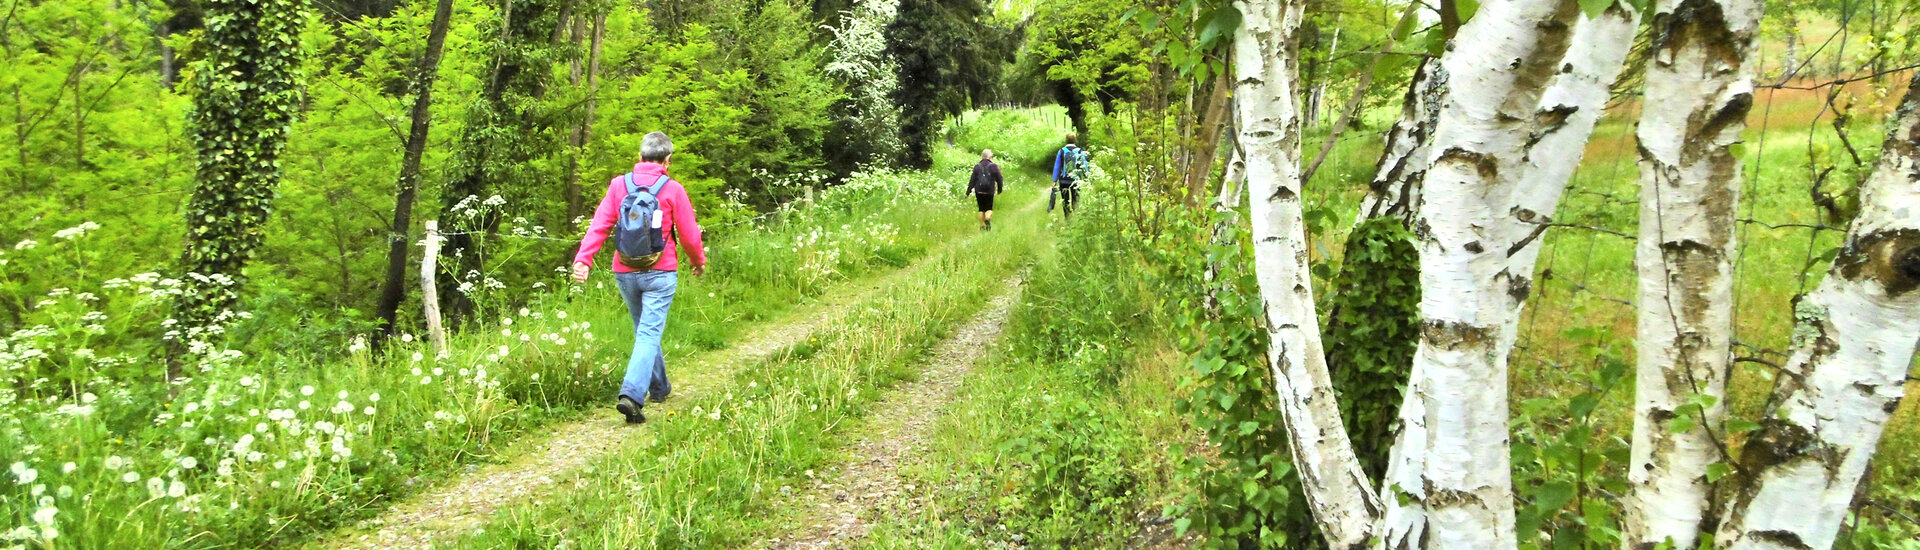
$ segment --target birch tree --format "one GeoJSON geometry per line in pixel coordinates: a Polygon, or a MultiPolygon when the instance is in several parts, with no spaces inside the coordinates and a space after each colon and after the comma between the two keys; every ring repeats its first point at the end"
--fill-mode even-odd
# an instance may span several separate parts
{"type": "Polygon", "coordinates": [[[1736,207],[1740,193],[1740,160],[1734,154],[1753,96],[1751,69],[1745,64],[1756,39],[1762,7],[1753,0],[1660,0],[1654,16],[1652,54],[1646,73],[1646,99],[1637,135],[1640,146],[1640,229],[1635,259],[1639,277],[1636,396],[1629,478],[1634,488],[1625,503],[1622,548],[1644,548],[1670,541],[1676,548],[1693,548],[1700,538],[1712,490],[1710,467],[1726,459],[1720,442],[1732,343],[1736,207]]]}
{"type": "Polygon", "coordinates": [[[1300,175],[1300,114],[1296,105],[1298,89],[1298,53],[1295,39],[1305,7],[1300,0],[1238,0],[1233,4],[1244,16],[1233,46],[1236,76],[1237,141],[1249,194],[1255,268],[1270,342],[1267,353],[1277,384],[1277,403],[1309,506],[1331,547],[1352,548],[1367,543],[1381,506],[1357,460],[1340,417],[1325,361],[1308,269],[1300,175]]]}
{"type": "Polygon", "coordinates": [[[1760,421],[1761,428],[1748,438],[1740,457],[1742,483],[1733,490],[1714,539],[1723,547],[1735,549],[1830,548],[1887,422],[1903,396],[1907,372],[1920,340],[1920,227],[1920,74],[1915,75],[1896,114],[1873,173],[1860,186],[1861,209],[1849,226],[1843,246],[1823,282],[1795,303],[1795,327],[1790,355],[1773,392],[1772,407],[1760,421]]]}
{"type": "Polygon", "coordinates": [[[1529,293],[1539,237],[1551,222],[1551,216],[1623,61],[1635,21],[1627,7],[1615,4],[1595,18],[1580,18],[1573,2],[1515,0],[1486,3],[1464,26],[1439,67],[1447,81],[1431,143],[1415,226],[1421,258],[1422,332],[1381,497],[1388,505],[1381,537],[1389,548],[1507,548],[1515,545],[1508,433],[1507,356],[1516,339],[1519,311],[1529,293]]]}
{"type": "Polygon", "coordinates": [[[1356,223],[1381,216],[1397,216],[1411,225],[1419,200],[1419,182],[1424,178],[1428,143],[1438,116],[1439,97],[1444,87],[1444,74],[1439,72],[1438,61],[1429,59],[1417,66],[1402,104],[1401,116],[1388,131],[1382,155],[1376,165],[1356,223]]]}
{"type": "MultiPolygon", "coordinates": [[[[1239,134],[1252,204],[1256,267],[1272,343],[1268,352],[1275,374],[1280,406],[1310,506],[1330,546],[1349,549],[1372,541],[1392,547],[1497,548],[1514,546],[1511,478],[1507,445],[1506,354],[1514,343],[1519,310],[1530,290],[1536,247],[1623,63],[1637,17],[1626,5],[1612,5],[1593,18],[1580,18],[1576,3],[1556,0],[1507,0],[1485,3],[1429,77],[1438,93],[1436,105],[1413,105],[1414,113],[1435,108],[1427,154],[1407,161],[1412,170],[1394,178],[1422,188],[1415,226],[1420,243],[1422,336],[1387,476],[1379,493],[1370,496],[1329,387],[1305,264],[1304,233],[1300,220],[1298,127],[1288,41],[1273,38],[1271,28],[1287,29],[1286,4],[1270,12],[1239,2],[1247,17],[1237,44],[1239,134]]],[[[1401,132],[1415,135],[1425,118],[1410,115],[1401,132]]],[[[1409,140],[1405,154],[1413,154],[1421,140],[1409,140]]]]}

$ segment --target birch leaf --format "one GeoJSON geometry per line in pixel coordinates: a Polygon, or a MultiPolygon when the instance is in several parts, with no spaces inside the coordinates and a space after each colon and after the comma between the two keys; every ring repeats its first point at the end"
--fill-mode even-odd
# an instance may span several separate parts
{"type": "Polygon", "coordinates": [[[1575,492],[1574,486],[1570,483],[1562,481],[1553,481],[1542,486],[1536,496],[1536,508],[1544,516],[1562,508],[1574,498],[1575,492]]]}

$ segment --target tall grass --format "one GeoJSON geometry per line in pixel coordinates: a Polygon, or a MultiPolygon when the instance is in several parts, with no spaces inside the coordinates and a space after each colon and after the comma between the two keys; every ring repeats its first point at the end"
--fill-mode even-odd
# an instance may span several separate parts
{"type": "MultiPolygon", "coordinates": [[[[581,478],[549,498],[508,508],[460,544],[465,547],[700,548],[744,545],[755,532],[768,528],[769,504],[827,461],[845,426],[869,409],[888,385],[911,376],[924,351],[972,314],[985,299],[1005,289],[1002,282],[1031,256],[1039,224],[1032,218],[1016,218],[956,249],[946,251],[854,310],[831,329],[777,357],[739,372],[723,393],[709,392],[649,425],[649,436],[589,465],[581,478]]],[[[1032,203],[1033,190],[1017,192],[1011,202],[1032,203]]]]}
{"type": "MultiPolygon", "coordinates": [[[[170,389],[142,382],[158,365],[155,341],[170,328],[136,313],[161,306],[177,284],[155,275],[120,281],[75,281],[73,295],[42,306],[72,308],[68,317],[0,339],[0,459],[12,473],[0,486],[0,548],[13,544],[83,548],[176,547],[251,547],[285,541],[359,517],[470,462],[489,460],[515,436],[605,402],[617,385],[631,340],[626,312],[604,271],[584,285],[572,285],[556,275],[528,289],[493,289],[520,295],[527,306],[513,309],[485,305],[451,340],[448,354],[437,357],[418,336],[404,336],[379,355],[358,344],[323,356],[258,355],[208,348],[200,350],[193,380],[170,389]]],[[[973,230],[966,215],[929,215],[953,210],[947,178],[934,174],[875,171],[818,194],[812,204],[791,206],[758,226],[709,243],[712,269],[705,279],[684,275],[665,341],[670,362],[704,349],[722,347],[760,321],[793,309],[847,279],[903,266],[941,242],[973,230]]],[[[37,255],[15,252],[0,269],[36,277],[66,272],[62,247],[85,247],[84,230],[70,242],[49,244],[37,255]]]]}

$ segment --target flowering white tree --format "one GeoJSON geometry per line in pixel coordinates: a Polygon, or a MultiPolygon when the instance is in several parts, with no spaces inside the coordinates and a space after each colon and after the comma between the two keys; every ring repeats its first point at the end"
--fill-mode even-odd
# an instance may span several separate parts
{"type": "Polygon", "coordinates": [[[848,124],[873,141],[875,158],[887,158],[901,148],[897,127],[901,109],[892,101],[892,95],[899,86],[898,63],[886,54],[885,28],[898,16],[898,0],[858,0],[852,9],[844,11],[840,27],[826,27],[833,37],[828,49],[831,60],[824,69],[827,74],[842,83],[849,96],[846,113],[842,113],[848,124]]]}

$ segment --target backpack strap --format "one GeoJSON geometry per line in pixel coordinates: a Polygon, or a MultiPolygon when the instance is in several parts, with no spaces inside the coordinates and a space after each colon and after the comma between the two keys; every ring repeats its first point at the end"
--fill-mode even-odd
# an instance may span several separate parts
{"type": "Polygon", "coordinates": [[[633,173],[630,172],[624,176],[626,190],[629,195],[636,193],[638,189],[633,177],[633,173]]]}
{"type": "MultiPolygon", "coordinates": [[[[657,197],[658,197],[661,190],[671,181],[668,175],[662,174],[654,183],[649,186],[649,192],[657,197]]],[[[631,180],[631,173],[628,178],[631,180]]]]}

